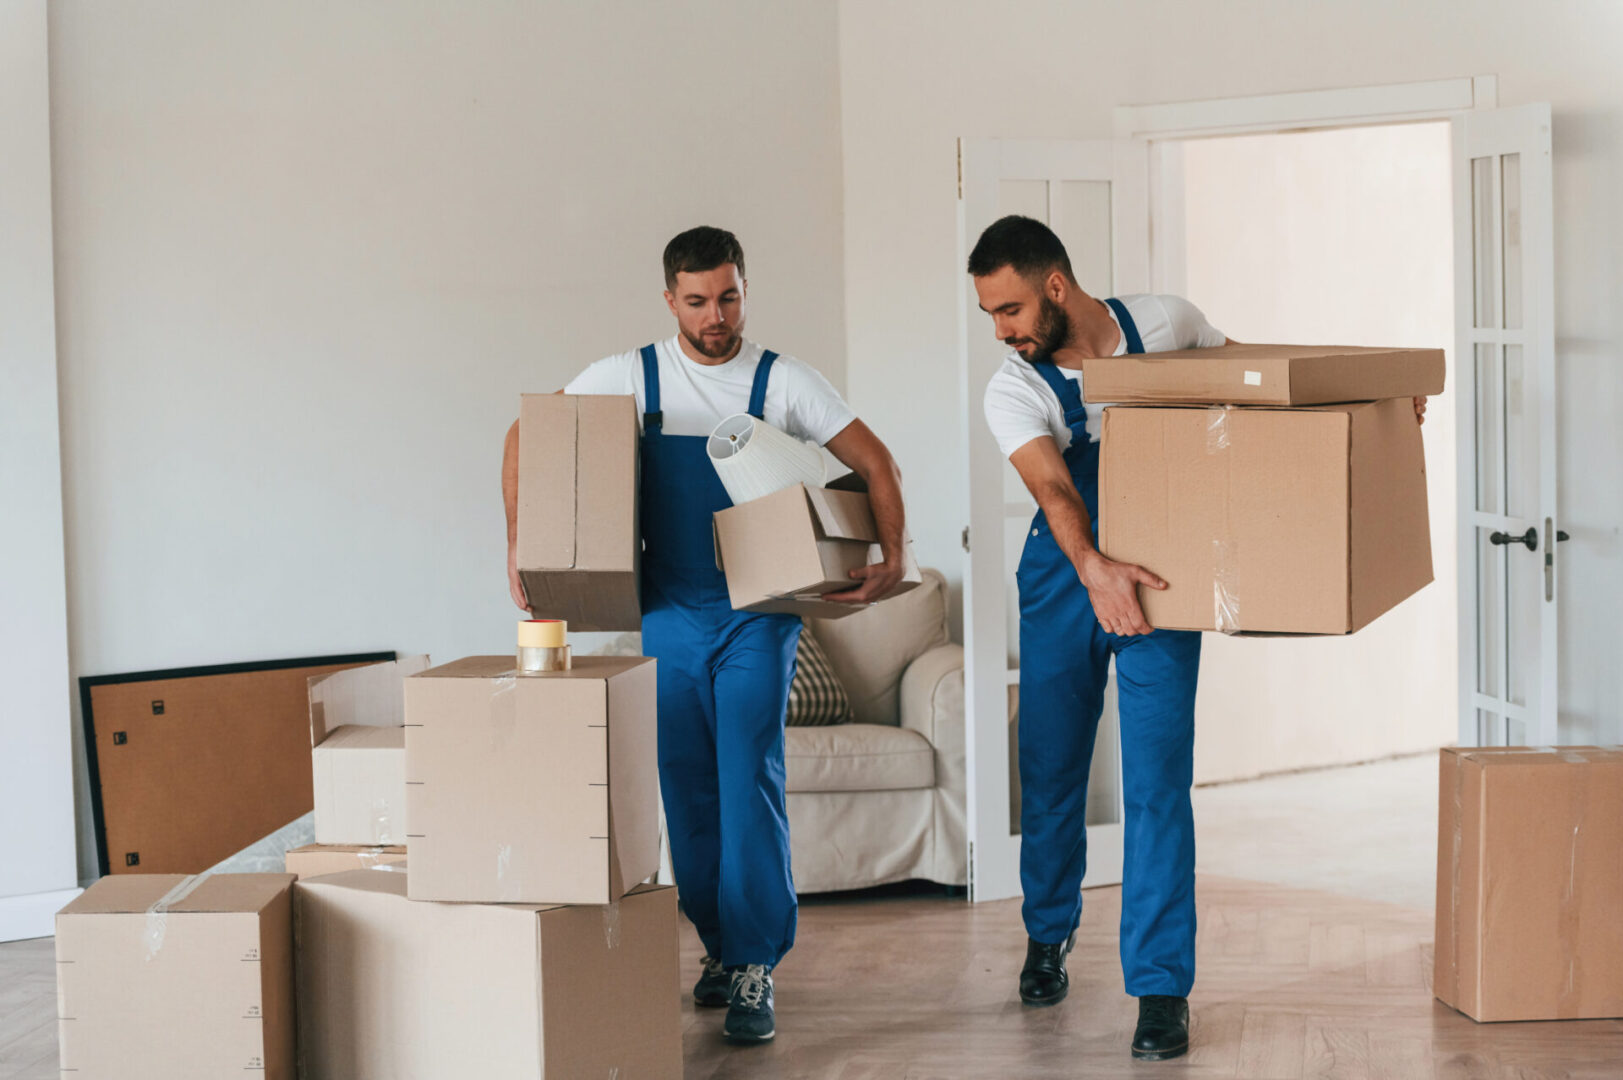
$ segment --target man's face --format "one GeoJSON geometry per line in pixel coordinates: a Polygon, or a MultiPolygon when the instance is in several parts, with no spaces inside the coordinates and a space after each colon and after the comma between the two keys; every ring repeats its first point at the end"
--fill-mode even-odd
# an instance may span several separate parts
{"type": "Polygon", "coordinates": [[[739,346],[745,321],[744,304],[747,286],[736,265],[729,263],[707,271],[677,273],[674,288],[664,292],[668,305],[677,319],[681,334],[694,349],[704,356],[716,359],[728,358],[739,346]]]}
{"type": "Polygon", "coordinates": [[[1063,308],[1008,265],[991,274],[973,279],[981,308],[992,316],[995,337],[1016,350],[1022,358],[1034,363],[1051,361],[1053,352],[1065,345],[1070,333],[1069,319],[1063,308]]]}

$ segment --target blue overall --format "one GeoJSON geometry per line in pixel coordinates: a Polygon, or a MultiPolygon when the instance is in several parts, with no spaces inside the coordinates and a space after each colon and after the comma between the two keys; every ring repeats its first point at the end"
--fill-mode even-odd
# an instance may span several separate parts
{"type": "MultiPolygon", "coordinates": [[[[657,659],[658,762],[673,864],[681,900],[709,955],[728,965],[776,964],[793,945],[797,923],[797,903],[791,875],[785,796],[784,721],[801,622],[796,616],[734,612],[715,555],[711,515],[733,505],[706,454],[706,437],[663,434],[657,356],[652,344],[641,350],[645,384],[645,409],[641,449],[643,651],[657,659]]],[[[776,354],[767,351],[756,369],[748,412],[762,419],[767,385],[776,354]]]]}
{"type": "MultiPolygon", "coordinates": [[[[1082,905],[1080,885],[1085,870],[1087,785],[1111,656],[1116,660],[1126,821],[1120,952],[1128,994],[1187,996],[1193,984],[1195,960],[1194,831],[1190,794],[1200,634],[1158,629],[1147,635],[1122,637],[1102,630],[1072,562],[1055,541],[1041,511],[1034,519],[1017,572],[1020,606],[1019,765],[1022,782],[1021,871],[1024,921],[1031,939],[1047,944],[1063,943],[1079,923],[1082,905]]],[[[1035,366],[1058,396],[1072,439],[1063,457],[1097,531],[1098,444],[1090,441],[1079,383],[1044,362],[1035,366]]],[[[1119,300],[1109,299],[1132,354],[1144,351],[1135,323],[1119,300]]]]}

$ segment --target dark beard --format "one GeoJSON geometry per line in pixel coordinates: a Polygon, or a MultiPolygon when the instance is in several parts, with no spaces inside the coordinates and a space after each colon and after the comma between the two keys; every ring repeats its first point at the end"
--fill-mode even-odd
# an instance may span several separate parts
{"type": "Polygon", "coordinates": [[[1065,310],[1046,296],[1040,296],[1039,314],[1034,333],[1035,350],[1029,359],[1029,363],[1053,363],[1053,353],[1064,346],[1070,335],[1070,324],[1068,315],[1065,310]]]}
{"type": "Polygon", "coordinates": [[[687,341],[699,354],[712,359],[722,359],[728,357],[735,349],[739,348],[741,337],[741,327],[736,327],[719,347],[706,346],[704,337],[696,337],[682,330],[682,335],[687,341]]]}

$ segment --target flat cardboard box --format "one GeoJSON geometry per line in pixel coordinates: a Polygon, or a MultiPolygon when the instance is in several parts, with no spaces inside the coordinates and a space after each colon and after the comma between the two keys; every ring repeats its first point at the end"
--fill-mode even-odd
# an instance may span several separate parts
{"type": "Polygon", "coordinates": [[[408,850],[403,846],[332,845],[311,844],[288,850],[284,856],[285,870],[300,879],[359,869],[404,865],[408,850]]]}
{"type": "Polygon", "coordinates": [[[628,395],[525,395],[521,399],[519,446],[517,564],[532,612],[539,617],[565,619],[574,631],[624,631],[641,629],[639,582],[641,547],[638,519],[639,428],[634,398],[628,395]]]}
{"type": "Polygon", "coordinates": [[[414,900],[603,904],[617,899],[656,872],[659,864],[655,661],[644,657],[577,656],[570,671],[518,676],[512,656],[470,657],[417,674],[406,681],[406,753],[411,895],[414,900]]]}
{"type": "Polygon", "coordinates": [[[1093,403],[1185,403],[1307,405],[1437,395],[1444,389],[1444,352],[1438,349],[1239,344],[1212,348],[1085,359],[1082,384],[1086,400],[1093,403]]]}
{"type": "Polygon", "coordinates": [[[1479,1021],[1623,1018],[1623,798],[1623,749],[1574,746],[1549,748],[1444,748],[1440,755],[1439,814],[1434,991],[1440,1000],[1479,1021]]]}
{"type": "Polygon", "coordinates": [[[400,1077],[477,1077],[481,1080],[533,1080],[576,1077],[677,1078],[683,1075],[676,894],[671,887],[644,887],[606,907],[421,903],[406,898],[413,871],[404,874],[361,871],[303,880],[295,888],[300,956],[298,978],[301,1074],[304,1080],[393,1080],[400,1077]]]}
{"type": "Polygon", "coordinates": [[[308,685],[315,830],[317,844],[389,845],[403,842],[407,828],[405,798],[403,679],[428,667],[428,656],[414,656],[395,661],[356,667],[309,679],[308,685]]]}
{"type": "MultiPolygon", "coordinates": [[[[726,576],[731,606],[736,610],[838,619],[864,609],[860,606],[821,599],[824,593],[844,591],[856,586],[849,572],[882,559],[879,536],[866,491],[839,488],[796,485],[715,513],[714,520],[718,566],[726,576]]],[[[882,600],[900,596],[923,581],[909,543],[905,545],[906,575],[882,600]]]]}
{"type": "Polygon", "coordinates": [[[1168,582],[1166,591],[1139,588],[1140,601],[1152,627],[1232,633],[1339,634],[1355,632],[1433,580],[1424,455],[1411,401],[1406,398],[1361,404],[1288,408],[1115,407],[1105,410],[1100,464],[1099,549],[1111,559],[1142,565],[1168,582]]]}
{"type": "Polygon", "coordinates": [[[291,876],[284,874],[156,875],[126,874],[100,879],[55,916],[61,1074],[85,1080],[173,1080],[249,1074],[272,1080],[294,1080],[296,1069],[291,876]]]}

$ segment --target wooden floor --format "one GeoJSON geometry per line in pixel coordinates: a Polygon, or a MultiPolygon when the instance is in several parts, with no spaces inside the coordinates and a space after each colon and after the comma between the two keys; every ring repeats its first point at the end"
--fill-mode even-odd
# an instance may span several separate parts
{"type": "MultiPolygon", "coordinates": [[[[1205,876],[1199,882],[1200,923],[1192,1053],[1177,1062],[1136,1063],[1127,1054],[1136,1005],[1123,992],[1116,943],[1119,889],[1090,890],[1071,970],[1070,999],[1049,1010],[1022,1007],[1014,990],[1025,942],[1017,900],[977,905],[935,894],[810,900],[803,905],[798,946],[778,971],[779,1036],[768,1048],[734,1049],[719,1039],[723,1011],[684,1009],[686,1072],[688,1078],[830,1078],[834,1080],[941,1080],[1003,1078],[1221,1077],[1247,1080],[1513,1077],[1519,1080],[1616,1080],[1623,1075],[1623,1021],[1479,1025],[1431,999],[1431,913],[1318,892],[1205,876]]],[[[0,1079],[57,1080],[52,942],[47,940],[0,945],[0,1079]]],[[[696,975],[700,946],[684,923],[684,977],[696,975]]]]}

